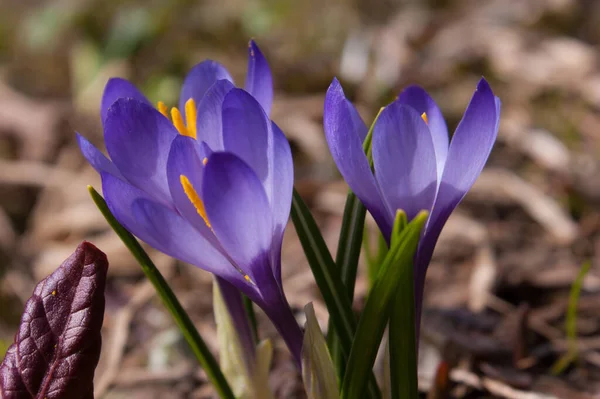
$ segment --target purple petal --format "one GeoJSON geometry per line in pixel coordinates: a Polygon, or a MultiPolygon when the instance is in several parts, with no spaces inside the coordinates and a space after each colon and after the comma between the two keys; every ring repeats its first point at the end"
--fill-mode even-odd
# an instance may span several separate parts
{"type": "Polygon", "coordinates": [[[185,103],[191,98],[193,98],[196,104],[200,104],[205,94],[216,81],[224,79],[233,82],[233,79],[224,66],[217,62],[210,60],[206,60],[193,67],[187,75],[182,86],[179,103],[179,110],[185,110],[185,103]]]}
{"type": "Polygon", "coordinates": [[[399,95],[398,100],[400,103],[405,104],[415,109],[420,116],[425,112],[428,122],[428,126],[432,137],[437,163],[437,174],[439,180],[442,174],[448,151],[449,141],[449,136],[447,126],[441,111],[435,102],[424,89],[418,86],[409,86],[399,95]]]}
{"type": "Polygon", "coordinates": [[[326,94],[324,110],[324,129],[329,148],[333,158],[340,172],[352,190],[363,203],[376,220],[385,237],[390,235],[393,216],[384,204],[378,187],[363,149],[362,144],[366,135],[366,126],[361,122],[355,109],[345,96],[342,88],[338,81],[334,79],[326,94]]]}
{"type": "Polygon", "coordinates": [[[448,155],[442,179],[442,183],[435,206],[434,213],[447,213],[446,218],[471,187],[481,172],[488,158],[497,136],[498,128],[500,104],[486,81],[481,79],[466,111],[454,134],[449,148],[448,155]]]}
{"type": "Polygon", "coordinates": [[[237,286],[241,285],[250,286],[244,279],[242,274],[193,227],[176,212],[156,202],[145,199],[137,199],[132,206],[132,213],[136,221],[159,246],[149,243],[157,249],[172,257],[194,265],[223,278],[237,286]]]}
{"type": "Polygon", "coordinates": [[[214,151],[221,151],[224,149],[223,144],[222,111],[223,101],[228,92],[235,87],[229,80],[222,79],[216,82],[210,87],[202,99],[198,106],[197,113],[197,140],[206,142],[214,151]]]}
{"type": "Polygon", "coordinates": [[[490,153],[497,136],[500,106],[500,101],[494,95],[486,80],[481,79],[450,144],[447,160],[435,203],[424,236],[421,240],[417,253],[415,265],[415,298],[418,311],[421,307],[425,274],[433,253],[438,238],[446,221],[478,177],[490,153]]]}
{"type": "Polygon", "coordinates": [[[245,84],[245,88],[260,104],[268,116],[270,113],[273,100],[273,83],[271,71],[265,58],[259,48],[253,40],[251,39],[248,50],[249,54],[247,74],[245,84]]]}
{"type": "Polygon", "coordinates": [[[284,134],[276,124],[272,122],[273,136],[274,140],[273,183],[272,199],[273,225],[274,229],[271,259],[274,275],[281,287],[281,247],[285,228],[289,219],[293,189],[293,181],[294,175],[292,154],[289,143],[284,134]]]}
{"type": "Polygon", "coordinates": [[[167,180],[166,167],[171,141],[179,135],[172,123],[155,109],[138,101],[131,99],[119,99],[109,109],[104,127],[106,147],[111,158],[121,173],[130,183],[147,192],[164,203],[170,203],[170,193],[167,180]]]}
{"type": "Polygon", "coordinates": [[[202,161],[210,155],[209,150],[201,143],[190,137],[179,135],[172,142],[167,165],[167,172],[170,191],[175,207],[186,220],[200,232],[200,234],[214,246],[220,248],[218,241],[185,192],[181,180],[182,175],[186,177],[200,198],[202,198],[202,185],[204,165],[202,161]]]}
{"type": "Polygon", "coordinates": [[[260,289],[264,299],[264,303],[261,307],[265,313],[270,319],[284,340],[295,360],[298,368],[301,368],[301,352],[303,341],[303,333],[296,320],[288,302],[282,290],[277,288],[277,284],[273,280],[269,281],[266,280],[256,284],[268,288],[264,289],[260,289]]]}
{"type": "Polygon", "coordinates": [[[106,172],[118,177],[124,179],[123,177],[117,168],[101,151],[92,144],[84,137],[77,133],[76,134],[76,138],[82,154],[86,159],[94,168],[98,173],[106,172]]]}
{"type": "Polygon", "coordinates": [[[101,116],[101,120],[104,124],[109,107],[117,100],[121,98],[132,98],[137,100],[142,103],[143,103],[153,106],[149,101],[133,84],[126,80],[121,78],[110,78],[104,89],[103,96],[101,102],[101,107],[100,112],[101,116]]]}
{"type": "Polygon", "coordinates": [[[393,213],[400,208],[405,211],[409,220],[415,217],[420,210],[431,210],[435,198],[437,181],[435,150],[428,127],[416,110],[396,101],[382,111],[374,127],[372,147],[375,175],[386,202],[393,213]]]}
{"type": "Polygon", "coordinates": [[[261,183],[251,168],[242,160],[233,154],[224,152],[216,152],[211,155],[205,167],[203,183],[203,198],[206,211],[214,232],[222,246],[241,269],[254,281],[255,265],[261,268],[265,265],[259,260],[269,253],[272,240],[273,222],[268,200],[261,183]]]}
{"type": "Polygon", "coordinates": [[[271,123],[261,106],[249,93],[241,89],[233,89],[226,96],[223,102],[223,138],[225,151],[235,154],[248,164],[263,184],[270,204],[273,200],[272,193],[274,189],[273,184],[274,141],[271,123]]]}
{"type": "Polygon", "coordinates": [[[139,225],[133,216],[132,211],[132,204],[137,200],[141,198],[148,199],[152,199],[149,195],[143,191],[116,177],[109,173],[101,172],[102,184],[102,191],[106,202],[111,212],[119,222],[130,232],[142,240],[155,247],[158,248],[159,244],[154,241],[153,237],[148,234],[145,229],[139,225]]]}
{"type": "MultiPolygon", "coordinates": [[[[357,110],[356,109],[353,104],[344,97],[346,104],[346,109],[349,114],[350,121],[353,133],[354,131],[358,136],[362,144],[365,140],[368,133],[368,129],[357,110]]],[[[333,80],[337,82],[337,78],[333,80]]],[[[344,94],[342,90],[342,95],[344,94]]]]}

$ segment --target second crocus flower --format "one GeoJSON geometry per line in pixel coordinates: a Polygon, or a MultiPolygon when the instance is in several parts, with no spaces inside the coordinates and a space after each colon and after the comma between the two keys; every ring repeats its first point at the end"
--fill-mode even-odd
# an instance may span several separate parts
{"type": "Polygon", "coordinates": [[[428,210],[430,215],[421,238],[415,258],[415,299],[417,320],[419,324],[425,277],[436,243],[446,221],[480,174],[489,156],[497,135],[501,102],[494,94],[486,81],[482,78],[450,142],[447,126],[439,108],[431,97],[421,87],[411,86],[404,90],[395,101],[381,112],[374,126],[372,141],[373,170],[362,147],[368,130],[355,108],[346,98],[339,82],[334,79],[327,92],[324,110],[324,127],[329,148],[340,172],[352,190],[373,216],[385,238],[389,242],[396,211],[400,209],[405,211],[410,221],[420,210],[428,210]]]}

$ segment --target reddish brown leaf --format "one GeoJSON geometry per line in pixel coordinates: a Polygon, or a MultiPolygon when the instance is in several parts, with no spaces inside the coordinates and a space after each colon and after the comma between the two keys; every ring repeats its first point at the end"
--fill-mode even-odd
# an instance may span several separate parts
{"type": "Polygon", "coordinates": [[[101,346],[101,327],[103,322],[105,302],[104,291],[108,264],[105,254],[88,242],[83,242],[69,258],[53,273],[38,284],[30,298],[26,303],[14,344],[9,348],[0,369],[0,390],[5,399],[93,398],[93,375],[99,359],[101,346]]]}

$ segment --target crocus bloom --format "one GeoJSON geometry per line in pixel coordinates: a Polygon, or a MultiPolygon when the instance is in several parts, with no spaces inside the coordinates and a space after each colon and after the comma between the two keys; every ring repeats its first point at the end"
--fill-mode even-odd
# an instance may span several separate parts
{"type": "Polygon", "coordinates": [[[481,79],[460,123],[450,141],[446,124],[439,108],[430,96],[420,87],[412,86],[405,89],[396,100],[381,112],[374,126],[372,141],[373,172],[362,146],[368,131],[353,105],[347,100],[338,81],[334,79],[327,92],[324,110],[324,126],[328,145],[338,168],[350,187],[373,216],[388,243],[397,209],[405,210],[409,221],[421,210],[428,210],[430,215],[421,238],[415,258],[415,292],[416,314],[419,321],[425,276],[437,240],[446,221],[480,174],[497,136],[501,101],[494,95],[486,80],[481,79]]]}
{"type": "MultiPolygon", "coordinates": [[[[186,77],[182,88],[179,109],[173,108],[169,114],[165,105],[159,102],[157,109],[130,83],[122,79],[110,79],[105,89],[101,107],[105,143],[111,161],[79,134],[78,139],[82,153],[101,175],[103,192],[108,206],[119,222],[138,237],[160,251],[213,273],[220,278],[220,289],[235,321],[245,320],[241,303],[240,295],[231,286],[237,288],[262,308],[278,329],[299,363],[303,334],[296,322],[283,292],[281,277],[281,247],[284,229],[289,217],[293,184],[293,165],[289,144],[281,130],[268,118],[273,96],[272,77],[267,63],[257,46],[251,41],[245,90],[235,88],[230,75],[224,67],[213,61],[205,61],[195,66],[186,77]]],[[[254,353],[254,345],[246,324],[239,322],[240,336],[249,352],[254,353]]]]}

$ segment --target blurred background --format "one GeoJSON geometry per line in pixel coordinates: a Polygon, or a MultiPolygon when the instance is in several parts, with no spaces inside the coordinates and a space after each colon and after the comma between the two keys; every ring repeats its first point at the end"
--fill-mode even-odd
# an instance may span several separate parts
{"type": "MultiPolygon", "coordinates": [[[[254,38],[269,61],[275,78],[275,99],[272,117],[289,137],[294,153],[298,189],[310,204],[331,247],[334,251],[347,189],[330,158],[322,130],[323,96],[333,76],[337,76],[367,122],[407,84],[423,85],[443,109],[451,131],[456,127],[480,77],[484,75],[503,102],[499,139],[484,172],[446,226],[428,274],[420,365],[420,386],[427,391],[441,358],[450,364],[451,397],[552,398],[593,398],[600,394],[600,280],[598,252],[600,248],[600,2],[592,0],[394,0],[352,1],[206,0],[200,1],[0,0],[0,357],[12,340],[24,304],[36,282],[54,270],[84,238],[91,241],[108,254],[110,262],[103,354],[96,376],[97,398],[210,398],[214,393],[138,266],[93,205],[85,186],[101,187],[98,175],[82,159],[75,142],[75,130],[102,147],[99,104],[104,84],[111,75],[129,78],[152,100],[175,105],[184,75],[196,63],[209,57],[224,64],[240,84],[246,72],[248,39],[254,38]],[[571,355],[564,325],[570,288],[585,261],[593,264],[583,283],[577,314],[578,349],[572,361],[555,368],[557,360],[571,355]]],[[[218,350],[212,313],[209,274],[150,251],[213,350],[218,350]]],[[[291,225],[283,248],[283,272],[287,295],[302,324],[304,304],[312,300],[323,328],[328,318],[291,225]]],[[[303,398],[302,384],[282,343],[277,340],[271,383],[280,398],[303,398]]],[[[360,309],[368,284],[362,272],[357,285],[356,309],[360,309]]],[[[267,319],[260,317],[263,337],[276,336],[267,319]]],[[[374,224],[368,219],[371,234],[375,234],[374,224]]]]}

